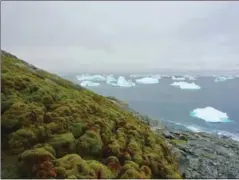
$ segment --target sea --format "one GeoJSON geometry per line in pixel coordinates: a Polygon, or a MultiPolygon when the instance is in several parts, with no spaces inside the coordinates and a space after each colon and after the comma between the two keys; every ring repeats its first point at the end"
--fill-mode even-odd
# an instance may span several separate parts
{"type": "MultiPolygon", "coordinates": [[[[225,81],[215,82],[215,76],[197,76],[195,80],[185,80],[185,82],[193,82],[202,88],[201,89],[195,90],[182,89],[171,85],[174,82],[179,82],[171,79],[171,76],[166,76],[161,78],[157,84],[137,84],[132,87],[119,87],[113,86],[101,81],[99,86],[88,86],[86,87],[94,92],[104,96],[113,96],[129,104],[129,106],[141,114],[146,115],[155,120],[162,122],[168,126],[173,126],[181,130],[197,132],[207,132],[225,136],[233,139],[239,141],[239,78],[229,79],[225,81]],[[218,116],[217,114],[212,115],[210,112],[203,112],[204,119],[190,115],[193,110],[206,108],[207,107],[213,108],[222,113],[226,113],[230,121],[220,121],[214,122],[209,119],[218,116]]],[[[77,80],[77,74],[64,76],[64,77],[76,83],[80,84],[81,82],[77,80]]],[[[121,75],[127,80],[134,81],[143,77],[133,77],[129,75],[121,75]]]]}

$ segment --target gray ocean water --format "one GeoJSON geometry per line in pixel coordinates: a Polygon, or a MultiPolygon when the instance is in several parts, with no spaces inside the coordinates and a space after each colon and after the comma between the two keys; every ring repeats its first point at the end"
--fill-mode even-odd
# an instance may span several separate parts
{"type": "MultiPolygon", "coordinates": [[[[155,84],[147,85],[143,84],[128,88],[118,87],[114,87],[101,82],[101,86],[93,87],[86,87],[89,89],[104,96],[113,96],[128,103],[132,108],[139,112],[152,118],[157,119],[169,124],[173,124],[182,128],[195,131],[219,132],[232,137],[235,139],[239,139],[239,78],[234,79],[221,82],[214,82],[215,77],[198,77],[194,82],[200,86],[201,90],[183,90],[170,85],[173,81],[170,79],[165,78],[161,79],[159,84],[155,84]],[[204,108],[208,106],[212,107],[220,111],[227,113],[232,122],[228,122],[214,123],[191,117],[188,113],[197,108],[204,108]]],[[[73,82],[78,82],[74,78],[73,82]]]]}

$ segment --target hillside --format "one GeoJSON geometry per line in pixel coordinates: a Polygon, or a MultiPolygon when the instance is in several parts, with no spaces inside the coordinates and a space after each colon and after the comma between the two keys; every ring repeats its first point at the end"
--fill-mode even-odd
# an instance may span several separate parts
{"type": "Polygon", "coordinates": [[[1,86],[1,129],[2,145],[2,178],[180,178],[176,161],[170,152],[163,137],[153,133],[147,124],[140,121],[131,113],[120,107],[110,100],[72,83],[57,76],[39,69],[29,64],[6,52],[2,51],[1,57],[2,65],[1,69],[2,73],[1,86]]]}

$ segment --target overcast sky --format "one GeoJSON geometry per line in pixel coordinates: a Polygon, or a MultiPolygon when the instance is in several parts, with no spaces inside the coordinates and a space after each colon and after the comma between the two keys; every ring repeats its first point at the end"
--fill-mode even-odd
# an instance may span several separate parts
{"type": "Polygon", "coordinates": [[[94,71],[111,72],[109,71],[122,72],[127,72],[154,71],[162,69],[218,70],[225,69],[239,69],[239,2],[203,2],[197,1],[193,2],[173,1],[169,2],[151,1],[128,2],[124,1],[98,2],[75,1],[69,2],[65,1],[53,2],[29,2],[25,1],[13,2],[5,2],[1,2],[1,48],[10,52],[27,61],[43,69],[55,72],[71,72],[94,71]]]}

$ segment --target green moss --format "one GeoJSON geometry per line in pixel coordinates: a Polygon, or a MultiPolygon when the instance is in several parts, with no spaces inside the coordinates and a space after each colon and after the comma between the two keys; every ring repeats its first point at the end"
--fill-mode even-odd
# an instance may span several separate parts
{"type": "Polygon", "coordinates": [[[55,159],[54,155],[50,152],[53,152],[49,145],[44,145],[41,147],[38,146],[32,149],[24,151],[19,157],[19,168],[20,166],[22,176],[26,178],[33,177],[34,175],[33,176],[34,167],[43,160],[47,158],[49,158],[49,160],[51,160],[55,159]],[[48,151],[49,150],[51,151],[48,151]]]}
{"type": "Polygon", "coordinates": [[[4,179],[18,179],[20,178],[20,174],[19,169],[16,165],[12,164],[14,165],[9,165],[2,168],[1,171],[1,178],[4,179]]]}
{"type": "Polygon", "coordinates": [[[119,161],[117,157],[113,156],[111,156],[107,158],[107,165],[110,170],[115,174],[115,178],[117,176],[121,169],[121,166],[119,161]]]}
{"type": "Polygon", "coordinates": [[[13,152],[18,152],[19,154],[23,150],[30,147],[36,143],[37,139],[35,132],[28,128],[22,128],[24,129],[20,129],[15,132],[11,134],[10,133],[8,144],[9,142],[9,147],[11,148],[13,152]]]}
{"type": "Polygon", "coordinates": [[[188,142],[184,140],[172,139],[170,141],[171,143],[176,145],[179,144],[186,144],[188,142]]]}
{"type": "Polygon", "coordinates": [[[79,155],[75,154],[69,154],[55,161],[57,174],[58,174],[58,178],[70,178],[74,176],[74,178],[95,178],[93,179],[100,178],[112,178],[112,173],[107,167],[100,163],[96,161],[92,160],[86,161],[82,159],[79,155]]]}
{"type": "Polygon", "coordinates": [[[96,132],[89,130],[88,130],[78,139],[77,146],[77,152],[82,155],[85,156],[93,156],[97,157],[101,156],[103,148],[103,143],[99,134],[96,132]]]}
{"type": "Polygon", "coordinates": [[[57,177],[58,178],[68,178],[72,176],[78,177],[79,178],[80,176],[80,172],[83,176],[84,174],[86,175],[88,174],[88,170],[86,162],[78,155],[76,154],[68,154],[61,158],[55,160],[54,163],[56,167],[57,177]]]}
{"type": "Polygon", "coordinates": [[[92,178],[103,179],[110,178],[114,178],[114,176],[112,172],[104,165],[94,160],[90,160],[92,161],[87,161],[87,163],[89,167],[89,168],[94,170],[96,176],[92,178]]]}
{"type": "Polygon", "coordinates": [[[132,155],[139,154],[143,153],[141,151],[140,145],[139,147],[139,143],[136,142],[136,140],[132,140],[134,139],[130,140],[130,141],[127,148],[128,152],[132,155]]]}
{"type": "Polygon", "coordinates": [[[56,154],[54,148],[49,144],[38,144],[33,147],[34,148],[42,148],[53,155],[55,158],[56,154]]]}
{"type": "Polygon", "coordinates": [[[151,169],[147,166],[144,165],[140,167],[140,170],[142,174],[143,174],[145,178],[151,178],[152,174],[151,169]]]}
{"type": "Polygon", "coordinates": [[[75,138],[78,138],[84,133],[85,127],[84,123],[74,123],[72,126],[71,130],[75,138]]]}
{"type": "MultiPolygon", "coordinates": [[[[172,156],[165,143],[165,139],[150,131],[149,127],[138,119],[134,114],[124,110],[126,104],[114,99],[109,100],[88,90],[61,78],[58,76],[39,69],[29,64],[6,52],[2,52],[1,58],[2,62],[1,105],[2,114],[1,115],[2,137],[8,137],[2,139],[4,150],[15,153],[15,159],[21,153],[25,153],[32,154],[32,151],[38,152],[32,156],[35,157],[42,151],[43,155],[49,153],[59,158],[53,161],[56,168],[56,172],[50,168],[51,162],[47,162],[49,166],[47,172],[40,169],[33,174],[29,174],[28,178],[41,177],[49,178],[54,177],[57,173],[57,178],[97,178],[101,177],[112,178],[116,177],[135,178],[157,178],[178,177],[178,173],[176,161],[172,156]]],[[[26,160],[24,157],[20,164],[26,160]]],[[[3,162],[3,167],[8,167],[3,162]]]]}
{"type": "Polygon", "coordinates": [[[72,133],[64,133],[66,134],[62,134],[51,136],[53,137],[49,140],[49,144],[55,149],[57,157],[60,157],[69,153],[70,153],[74,152],[75,148],[75,139],[72,133]]]}

